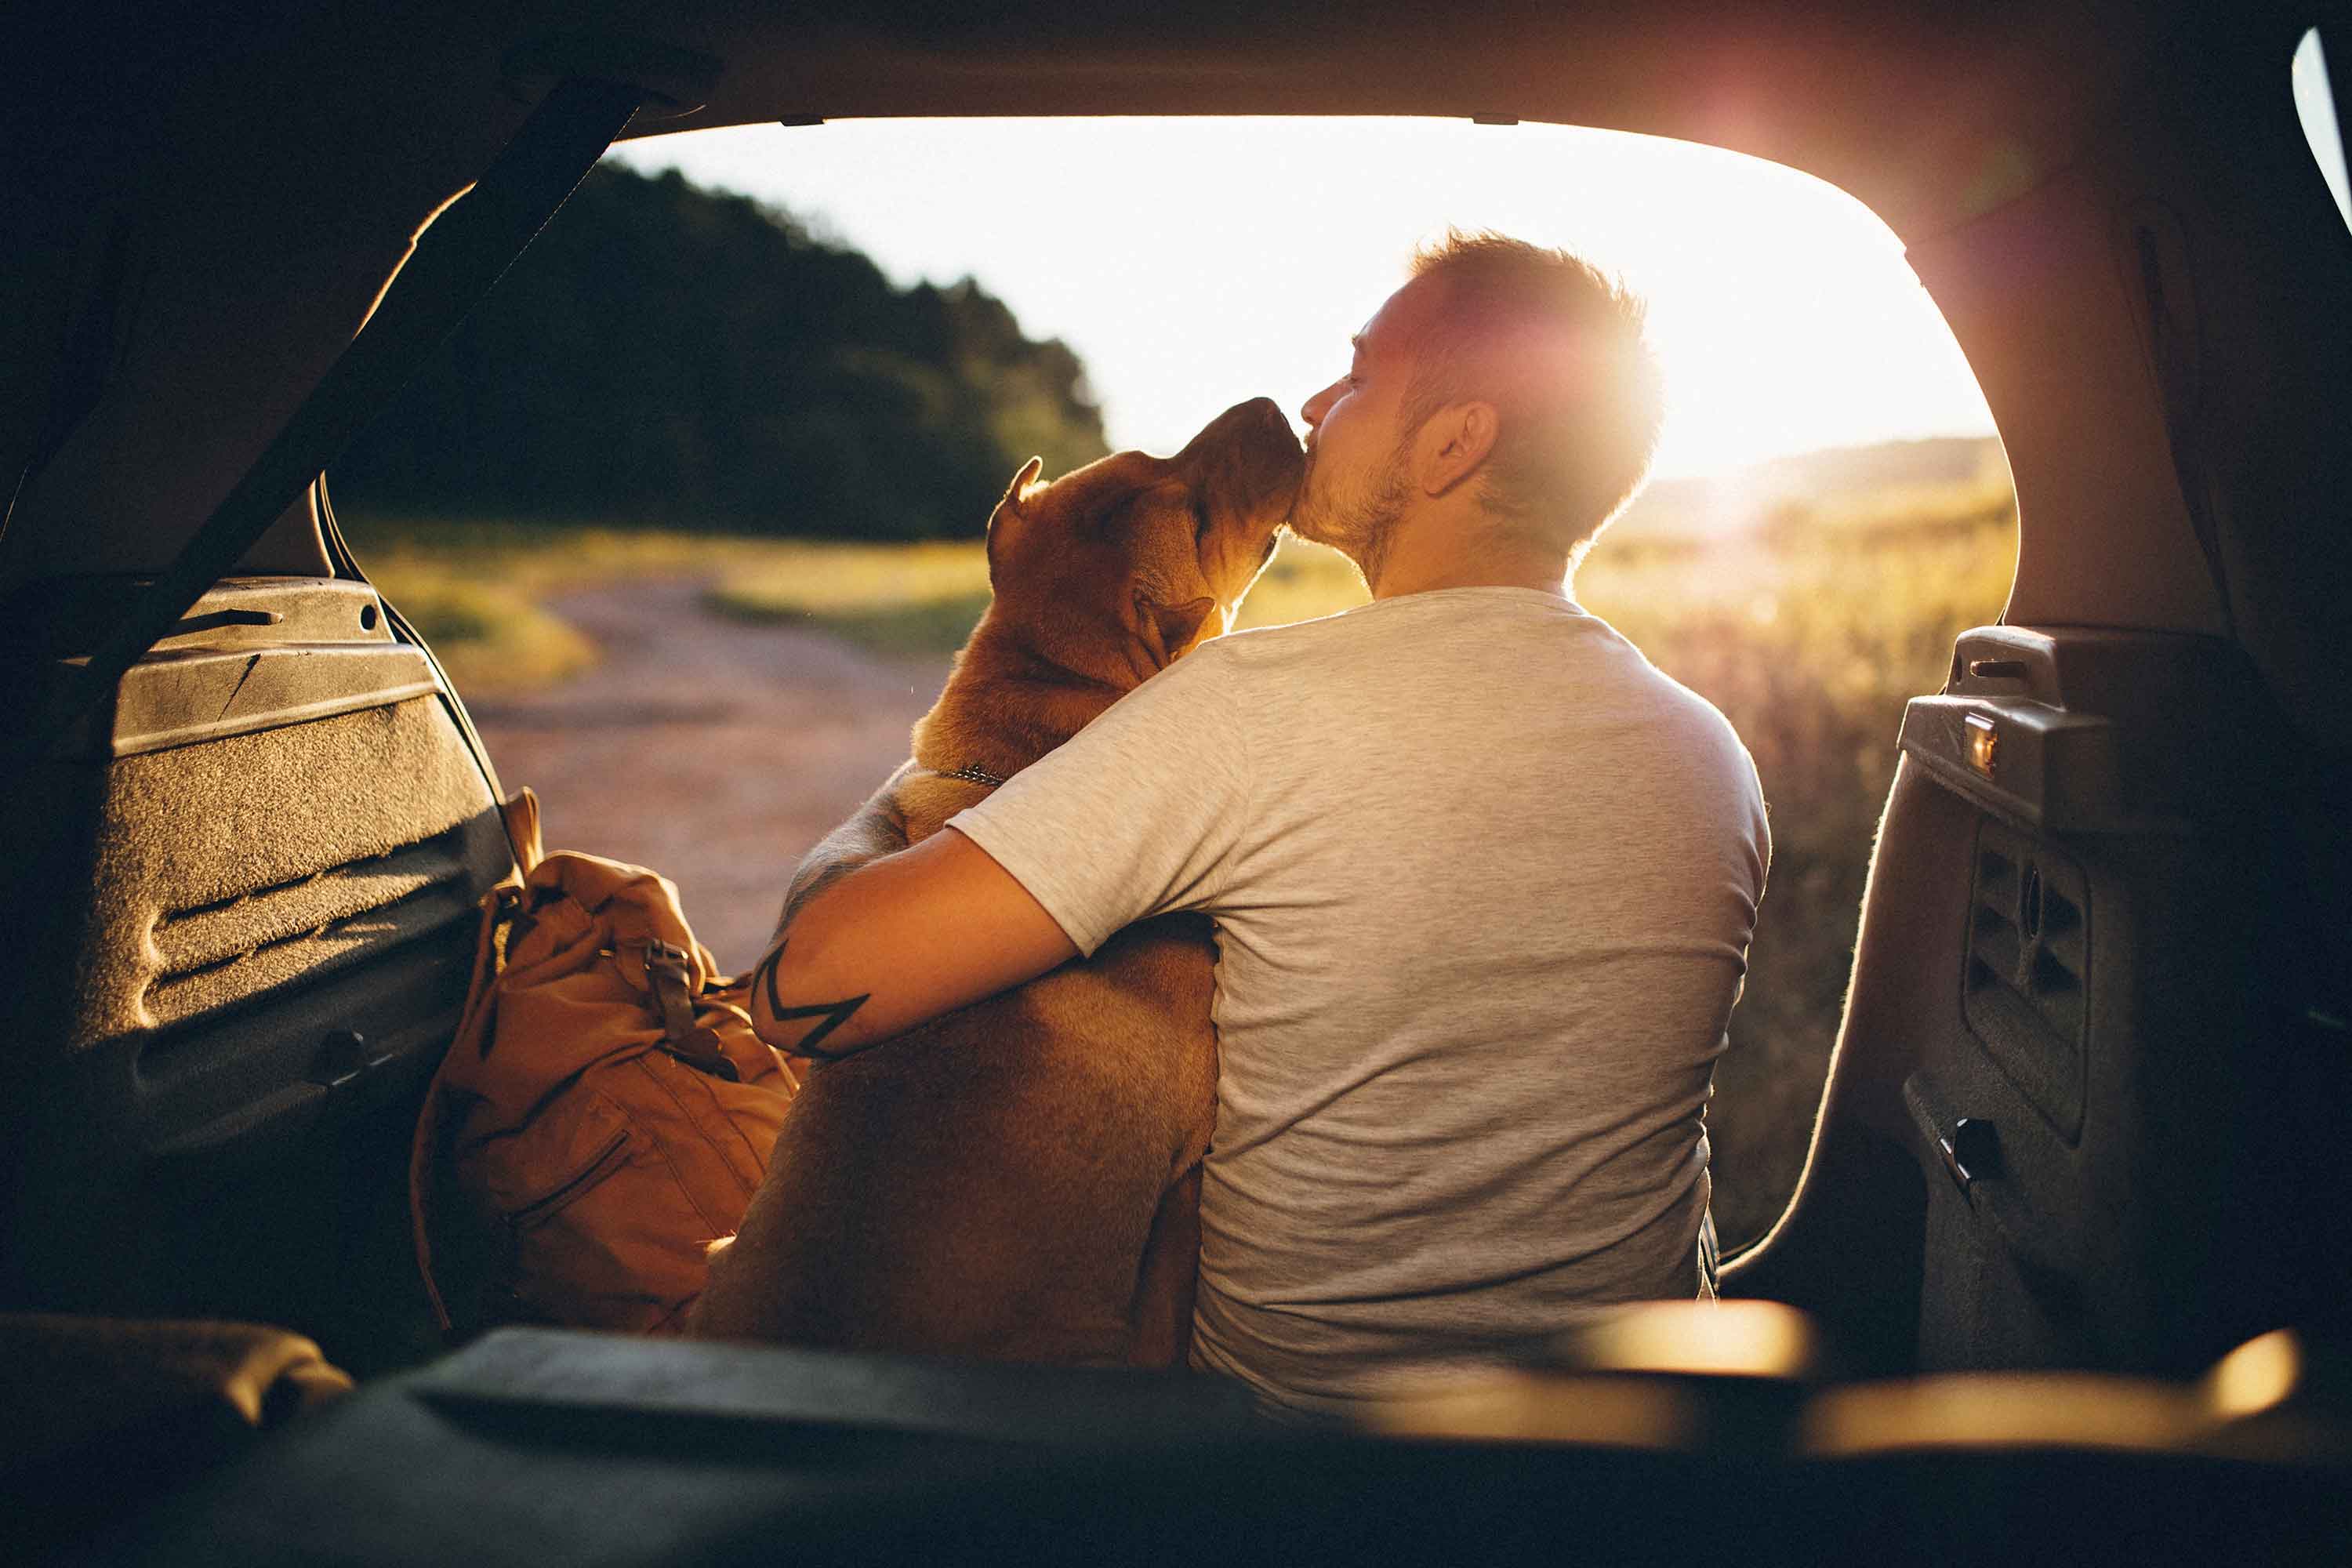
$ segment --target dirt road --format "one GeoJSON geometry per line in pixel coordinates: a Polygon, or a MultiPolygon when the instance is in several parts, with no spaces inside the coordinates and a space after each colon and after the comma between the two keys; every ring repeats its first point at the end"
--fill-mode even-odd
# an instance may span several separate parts
{"type": "Polygon", "coordinates": [[[933,702],[950,668],[945,658],[877,658],[823,632],[727,620],[700,608],[697,583],[651,581],[557,597],[548,606],[599,643],[604,656],[594,669],[541,693],[467,701],[507,790],[529,784],[541,801],[546,847],[586,850],[656,869],[678,884],[688,921],[723,965],[737,972],[755,962],[770,934],[791,869],[803,852],[866,798],[908,754],[909,727],[933,702]]]}

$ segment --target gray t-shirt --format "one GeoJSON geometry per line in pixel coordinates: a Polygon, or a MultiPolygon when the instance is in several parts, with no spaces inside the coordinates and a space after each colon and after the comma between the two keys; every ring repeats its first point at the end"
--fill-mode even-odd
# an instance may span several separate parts
{"type": "Polygon", "coordinates": [[[1087,953],[1127,923],[1171,910],[1205,910],[1217,926],[1218,1122],[1205,1168],[1194,1364],[1239,1375],[1276,1401],[1314,1406],[1373,1392],[1410,1358],[1559,1330],[1597,1304],[1709,1292],[1698,1253],[1709,1197],[1704,1109],[1738,993],[1769,855],[1764,809],[1751,759],[1717,710],[1659,671],[1606,623],[1559,596],[1525,588],[1465,588],[1399,596],[1324,619],[1218,638],[1144,683],[1071,741],[950,822],[1014,875],[1087,953]]]}

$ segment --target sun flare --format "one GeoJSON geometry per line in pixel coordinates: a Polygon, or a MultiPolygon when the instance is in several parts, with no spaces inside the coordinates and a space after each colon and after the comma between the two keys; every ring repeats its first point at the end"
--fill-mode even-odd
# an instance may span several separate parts
{"type": "Polygon", "coordinates": [[[1657,470],[1664,477],[1726,473],[1759,458],[1833,445],[1991,430],[1990,416],[1957,347],[1886,226],[1858,202],[1815,178],[1737,153],[1660,139],[1572,128],[1406,120],[1117,120],[860,122],[702,132],[630,143],[614,156],[769,200],[857,245],[900,281],[974,276],[1010,304],[1031,332],[1062,336],[1085,358],[1114,444],[1172,451],[1213,412],[1265,392],[1293,410],[1345,366],[1347,339],[1399,282],[1414,246],[1454,225],[1574,247],[1644,293],[1671,399],[1657,470]]]}

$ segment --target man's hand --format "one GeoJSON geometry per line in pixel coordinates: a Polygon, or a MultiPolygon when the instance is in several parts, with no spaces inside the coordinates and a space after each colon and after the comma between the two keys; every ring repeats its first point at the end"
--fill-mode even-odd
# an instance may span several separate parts
{"type": "Polygon", "coordinates": [[[1029,980],[1076,956],[1077,950],[1057,923],[1015,879],[960,832],[946,828],[908,848],[870,862],[814,896],[794,916],[785,936],[753,972],[751,1016],[756,1033],[780,1050],[826,1058],[855,1053],[945,1014],[1029,980]]]}

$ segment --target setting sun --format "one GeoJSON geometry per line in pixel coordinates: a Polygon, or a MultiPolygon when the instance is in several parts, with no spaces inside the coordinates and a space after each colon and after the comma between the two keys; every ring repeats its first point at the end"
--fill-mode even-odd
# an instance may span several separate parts
{"type": "Polygon", "coordinates": [[[699,132],[628,143],[614,156],[645,171],[666,168],[776,204],[861,247],[900,282],[974,276],[1017,311],[1027,331],[1063,337],[1086,361],[1114,444],[1171,451],[1217,407],[1265,392],[1292,409],[1344,367],[1347,339],[1398,282],[1412,247],[1454,225],[1570,247],[1622,276],[1651,300],[1650,331],[1669,375],[1670,413],[1657,467],[1664,477],[1724,473],[1758,459],[1828,446],[1991,430],[1990,417],[1952,337],[1904,260],[1901,243],[1867,208],[1829,184],[1781,166],[1690,143],[1576,128],[1402,120],[1035,120],[968,122],[875,121],[699,132]]]}

